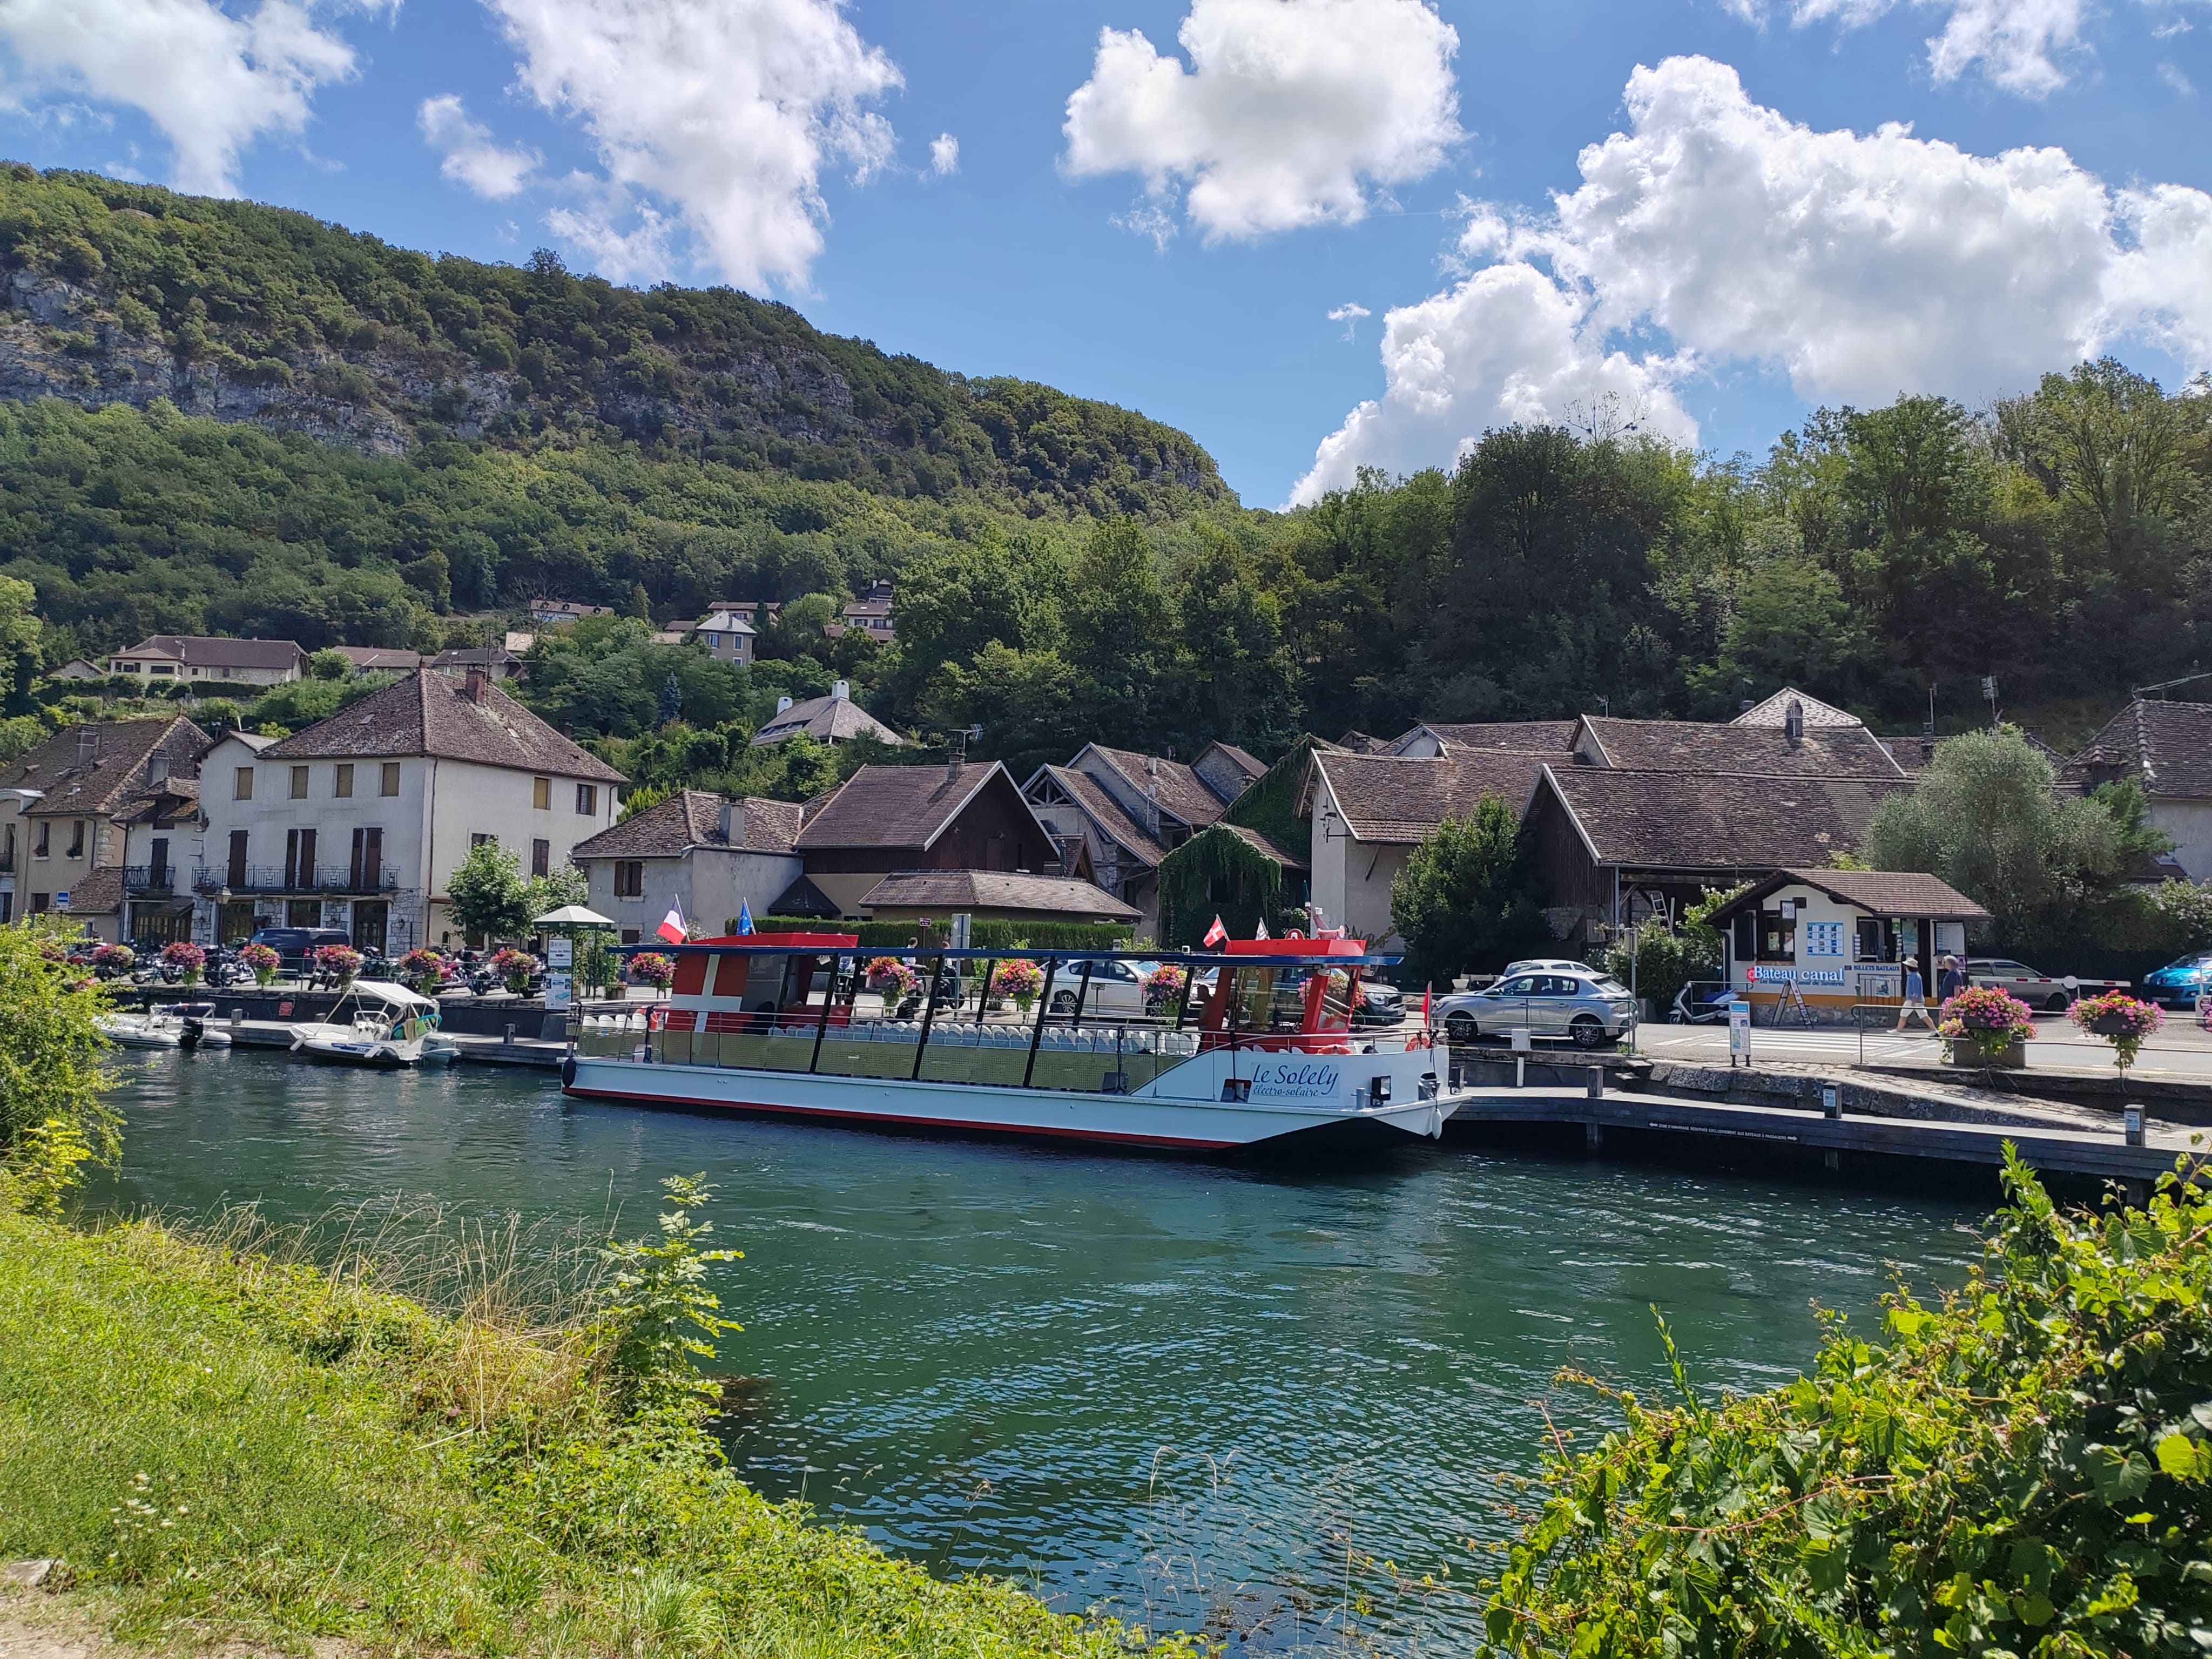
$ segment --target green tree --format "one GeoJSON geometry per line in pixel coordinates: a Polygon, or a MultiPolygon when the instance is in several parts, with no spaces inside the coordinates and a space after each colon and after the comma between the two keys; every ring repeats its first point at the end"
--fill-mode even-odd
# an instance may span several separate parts
{"type": "Polygon", "coordinates": [[[1074,677],[1071,691],[1098,741],[1146,749],[1157,739],[1164,682],[1172,672],[1176,656],[1175,619],[1158,573],[1155,552],[1135,521],[1123,518],[1095,526],[1068,571],[1058,603],[1066,640],[1060,656],[1074,677]]]}
{"type": "Polygon", "coordinates": [[[326,681],[343,680],[353,672],[353,663],[344,653],[334,648],[327,648],[311,653],[307,665],[309,675],[314,679],[326,681]]]}
{"type": "Polygon", "coordinates": [[[526,921],[568,905],[587,906],[589,898],[588,879],[574,863],[564,863],[544,876],[532,878],[525,885],[522,905],[526,921]]]}
{"type": "Polygon", "coordinates": [[[29,714],[33,706],[31,690],[43,664],[41,647],[42,623],[35,610],[37,592],[32,583],[0,575],[0,714],[15,717],[29,714]]]}
{"type": "Polygon", "coordinates": [[[2100,543],[2104,565],[2114,570],[2127,568],[2157,526],[2179,517],[2202,498],[2205,437],[2212,424],[2201,397],[2168,398],[2156,383],[2108,357],[2079,365],[2069,374],[2046,374],[2033,393],[2005,400],[1997,406],[1998,431],[2011,451],[2059,501],[2081,530],[2100,543]]]}
{"type": "Polygon", "coordinates": [[[2112,815],[2094,799],[2060,795],[2050,762],[2012,726],[1943,740],[1916,790],[1890,795],[1876,806],[1861,852],[1872,868],[1935,873],[1991,912],[2000,939],[2016,945],[2065,936],[2086,908],[2109,896],[2121,872],[2118,830],[2112,815]]]}
{"type": "Polygon", "coordinates": [[[66,963],[58,928],[42,918],[0,927],[0,1197],[27,1208],[50,1208],[72,1181],[76,1165],[88,1159],[111,1163],[120,1149],[121,1118],[106,1097],[113,1079],[102,1065],[111,1046],[99,1023],[110,1006],[106,994],[89,975],[66,963]]]}
{"type": "Polygon", "coordinates": [[[1503,799],[1486,793],[1467,818],[1446,818],[1414,851],[1392,885],[1392,924],[1407,943],[1409,969],[1415,977],[1431,984],[1444,984],[1461,973],[1498,970],[1516,957],[1540,947],[1550,937],[1513,810],[1503,799]]]}
{"type": "Polygon", "coordinates": [[[514,939],[526,933],[533,914],[517,854],[502,848],[496,841],[488,840],[476,843],[447,883],[455,921],[466,936],[496,941],[514,939]]]}
{"type": "Polygon", "coordinates": [[[1295,694],[1296,668],[1284,641],[1282,608],[1250,556],[1224,530],[1207,526],[1200,549],[1180,570],[1173,596],[1185,673],[1185,729],[1194,747],[1206,736],[1270,750],[1296,736],[1300,712],[1295,694]]]}

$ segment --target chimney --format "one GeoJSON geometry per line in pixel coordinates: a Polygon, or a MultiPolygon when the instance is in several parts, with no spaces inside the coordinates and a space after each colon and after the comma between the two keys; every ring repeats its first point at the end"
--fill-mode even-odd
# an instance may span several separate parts
{"type": "Polygon", "coordinates": [[[735,846],[741,838],[738,804],[726,798],[720,798],[719,803],[719,833],[723,844],[735,846]]]}
{"type": "Polygon", "coordinates": [[[75,754],[76,763],[81,765],[93,763],[98,757],[100,740],[96,728],[83,726],[77,731],[75,741],[75,754]]]}
{"type": "Polygon", "coordinates": [[[793,705],[793,699],[788,696],[782,696],[778,698],[775,713],[779,715],[787,713],[793,705]]]}
{"type": "Polygon", "coordinates": [[[1150,833],[1158,840],[1162,832],[1161,810],[1159,801],[1158,782],[1159,775],[1158,757],[1147,757],[1146,761],[1147,800],[1150,833]]]}
{"type": "Polygon", "coordinates": [[[170,763],[167,757],[157,754],[150,757],[148,763],[148,782],[149,787],[159,787],[167,784],[170,775],[170,763]]]}
{"type": "Polygon", "coordinates": [[[464,694],[471,702],[481,704],[484,700],[489,681],[488,671],[483,665],[470,665],[466,671],[464,682],[464,694]]]}
{"type": "Polygon", "coordinates": [[[1805,729],[1804,714],[1802,703],[1793,697],[1788,705],[1785,714],[1784,730],[1787,739],[1793,746],[1802,741],[1805,729]]]}
{"type": "Polygon", "coordinates": [[[967,736],[965,731],[948,733],[946,744],[946,776],[948,782],[957,783],[964,761],[964,750],[967,736]]]}
{"type": "Polygon", "coordinates": [[[841,678],[834,682],[830,695],[833,701],[848,701],[850,696],[850,689],[848,681],[841,678]]]}

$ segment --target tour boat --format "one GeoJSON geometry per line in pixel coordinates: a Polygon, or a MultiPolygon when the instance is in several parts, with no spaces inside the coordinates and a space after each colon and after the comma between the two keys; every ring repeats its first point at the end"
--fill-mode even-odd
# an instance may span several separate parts
{"type": "Polygon", "coordinates": [[[1352,1024],[1362,972],[1392,962],[1351,939],[1232,941],[1221,951],[1167,958],[1184,973],[1179,991],[1138,1014],[1087,1007],[1097,963],[1161,960],[1132,952],[912,949],[914,1018],[890,995],[879,1009],[861,1009],[866,958],[855,934],[739,934],[662,948],[678,959],[672,994],[638,1026],[588,1021],[562,1067],[565,1092],[592,1099],[812,1119],[906,1130],[1041,1137],[1141,1148],[1216,1152],[1281,1141],[1380,1141],[1439,1135],[1453,1105],[1440,1097],[1445,1054],[1429,1030],[1359,1031],[1352,1024]],[[1039,969],[1031,1012],[1022,1013],[992,988],[997,967],[1018,958],[1039,969]]]}
{"type": "Polygon", "coordinates": [[[291,1051],[337,1062],[388,1068],[416,1066],[422,1060],[426,1044],[436,1032],[439,1017],[437,1002],[389,981],[354,981],[325,1020],[293,1025],[291,1051]]]}

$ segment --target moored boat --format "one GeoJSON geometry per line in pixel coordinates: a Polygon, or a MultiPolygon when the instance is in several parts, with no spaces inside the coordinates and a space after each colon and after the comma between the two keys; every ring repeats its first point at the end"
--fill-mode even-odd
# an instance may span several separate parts
{"type": "Polygon", "coordinates": [[[563,1066],[564,1091],[574,1097],[922,1131],[982,1133],[1198,1152],[1219,1152],[1287,1139],[1391,1141],[1438,1135],[1451,1108],[1437,1087],[1444,1054],[1425,1030],[1353,1030],[1362,972],[1392,962],[1348,939],[1233,941],[1221,951],[1171,957],[1182,982],[1136,1012],[1090,1007],[1092,982],[1105,963],[1158,961],[1130,952],[921,949],[898,994],[863,1002],[864,967],[856,934],[824,933],[734,935],[672,947],[678,965],[671,998],[651,1009],[642,1029],[587,1028],[563,1066]],[[1000,969],[1012,960],[1036,963],[1042,981],[1027,1014],[1011,1006],[1000,969]]]}
{"type": "Polygon", "coordinates": [[[386,981],[354,981],[325,1020],[293,1025],[291,1051],[337,1062],[385,1068],[415,1066],[422,1060],[426,1043],[438,1030],[438,1004],[404,987],[386,981]]]}

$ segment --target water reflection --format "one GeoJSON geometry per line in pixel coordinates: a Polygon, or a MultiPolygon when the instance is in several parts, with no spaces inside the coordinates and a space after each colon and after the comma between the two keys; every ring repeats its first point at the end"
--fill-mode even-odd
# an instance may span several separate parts
{"type": "Polygon", "coordinates": [[[1565,1365],[1648,1389],[1662,1372],[1649,1308],[1662,1307],[1702,1386],[1752,1390],[1794,1376],[1816,1340],[1810,1304],[1869,1309],[1893,1263],[1919,1283],[1954,1281],[1972,1249],[1966,1212],[1925,1197],[1424,1148],[1333,1174],[1258,1171],[564,1103],[545,1078],[472,1068],[394,1076],[321,1069],[246,1052],[127,1058],[125,1162],[100,1199],[188,1210],[252,1199],[282,1217],[398,1192],[471,1208],[647,1230],[659,1176],[700,1170],[719,1184],[718,1230],[746,1259],[716,1269],[715,1286],[745,1331],[726,1340],[720,1364],[750,1380],[724,1428],[736,1465],[765,1492],[805,1499],[939,1570],[1012,1572],[1070,1608],[1097,1605],[1170,1624],[1216,1623],[1267,1649],[1315,1642],[1363,1589],[1391,1646],[1456,1644],[1473,1626],[1463,1595],[1392,1595],[1369,1557],[1416,1577],[1449,1565],[1461,1585],[1481,1570],[1466,1540],[1499,1536],[1493,1476],[1532,1467],[1543,1395],[1565,1425],[1595,1426],[1590,1401],[1552,1388],[1565,1365]]]}

